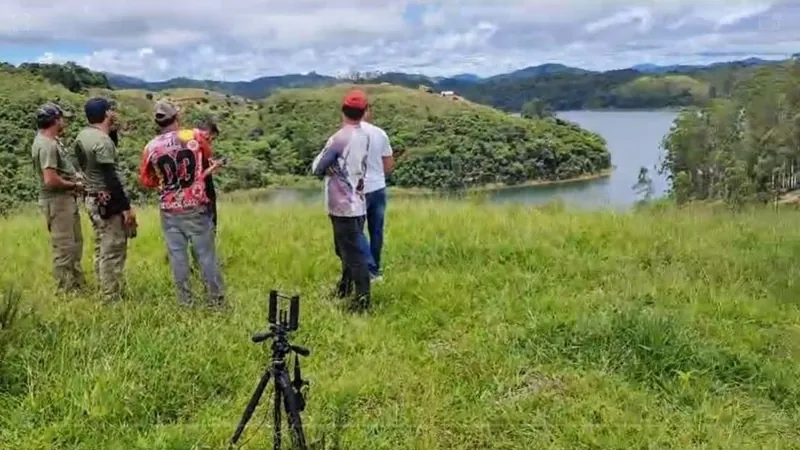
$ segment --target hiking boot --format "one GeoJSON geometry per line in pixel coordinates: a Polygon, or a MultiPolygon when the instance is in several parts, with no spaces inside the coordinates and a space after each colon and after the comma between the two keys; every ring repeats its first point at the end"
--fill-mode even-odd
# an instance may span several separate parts
{"type": "Polygon", "coordinates": [[[352,281],[343,279],[338,282],[335,293],[336,297],[341,299],[347,297],[351,295],[353,290],[354,284],[352,281]]]}
{"type": "Polygon", "coordinates": [[[363,295],[353,299],[350,303],[349,308],[348,308],[350,312],[359,313],[365,312],[370,309],[371,305],[370,295],[363,295]]]}

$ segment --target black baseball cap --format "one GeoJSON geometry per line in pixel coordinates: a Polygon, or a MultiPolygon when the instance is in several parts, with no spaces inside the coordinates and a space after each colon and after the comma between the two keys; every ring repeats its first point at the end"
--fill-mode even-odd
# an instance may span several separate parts
{"type": "Polygon", "coordinates": [[[104,118],[107,111],[115,109],[115,101],[100,97],[95,97],[88,100],[84,105],[84,109],[87,119],[96,118],[104,118]]]}

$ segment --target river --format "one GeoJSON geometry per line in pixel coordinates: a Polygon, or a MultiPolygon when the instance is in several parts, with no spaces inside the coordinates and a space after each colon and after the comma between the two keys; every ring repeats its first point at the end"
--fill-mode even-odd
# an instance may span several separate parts
{"type": "MultiPolygon", "coordinates": [[[[627,209],[638,200],[633,187],[637,180],[640,167],[647,167],[653,180],[654,193],[656,197],[664,194],[668,187],[667,178],[656,173],[663,152],[660,148],[661,140],[668,132],[677,113],[666,111],[568,111],[558,113],[559,117],[576,123],[588,130],[598,133],[606,140],[611,156],[611,161],[615,168],[608,177],[592,180],[550,185],[509,188],[492,191],[487,194],[489,201],[500,203],[542,204],[559,199],[569,206],[594,209],[599,208],[627,209]]],[[[259,197],[269,202],[320,201],[320,189],[310,190],[280,189],[259,197]]]]}

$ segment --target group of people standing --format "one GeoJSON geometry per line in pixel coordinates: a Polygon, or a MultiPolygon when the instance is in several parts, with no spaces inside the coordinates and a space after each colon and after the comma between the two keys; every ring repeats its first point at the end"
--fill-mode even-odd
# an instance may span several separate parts
{"type": "MultiPolygon", "coordinates": [[[[85,103],[84,110],[88,124],[77,136],[70,150],[62,144],[61,135],[73,114],[54,103],[47,103],[39,108],[36,115],[37,132],[32,145],[31,154],[34,170],[38,178],[40,203],[51,239],[55,280],[60,291],[75,293],[85,291],[87,284],[81,266],[83,239],[79,209],[79,203],[83,200],[95,234],[94,267],[101,295],[108,301],[118,301],[124,297],[125,286],[123,273],[127,258],[128,241],[136,237],[137,219],[119,171],[117,115],[115,102],[96,96],[85,103]]],[[[190,269],[186,248],[191,245],[193,255],[202,272],[209,304],[213,306],[224,306],[224,285],[217,261],[214,242],[216,218],[215,197],[212,174],[223,165],[212,157],[211,143],[219,130],[214,122],[205,122],[192,129],[179,128],[179,108],[167,101],[162,100],[155,103],[153,118],[159,129],[158,135],[149,142],[142,153],[139,180],[146,188],[160,188],[161,221],[179,301],[186,305],[194,303],[189,289],[190,269]]]]}
{"type": "MultiPolygon", "coordinates": [[[[55,280],[60,291],[82,292],[88,287],[81,266],[83,243],[79,206],[83,200],[95,234],[94,267],[101,293],[108,302],[122,299],[124,291],[124,268],[127,258],[128,241],[136,236],[137,220],[119,171],[117,113],[114,101],[97,97],[87,101],[84,110],[89,125],[79,133],[70,151],[62,144],[61,135],[73,114],[54,103],[47,103],[39,108],[36,116],[37,132],[32,145],[32,162],[38,178],[40,203],[51,239],[55,280]]],[[[217,216],[213,176],[225,163],[225,159],[215,159],[211,144],[220,131],[213,121],[204,122],[193,128],[181,128],[178,107],[165,100],[158,100],[153,111],[153,119],[159,130],[142,152],[138,179],[145,188],[158,189],[161,225],[179,303],[186,305],[194,304],[190,283],[190,253],[200,269],[209,306],[224,307],[225,286],[218,262],[215,243],[217,216]]],[[[335,294],[341,298],[355,295],[351,306],[355,311],[370,308],[370,283],[382,279],[381,259],[386,201],[386,176],[393,169],[392,147],[385,131],[371,123],[371,113],[366,94],[360,90],[351,90],[345,97],[342,105],[343,125],[329,139],[312,164],[312,173],[323,178],[326,209],[332,223],[335,253],[341,259],[342,271],[335,294]],[[364,232],[365,223],[369,234],[369,241],[364,232]]]]}

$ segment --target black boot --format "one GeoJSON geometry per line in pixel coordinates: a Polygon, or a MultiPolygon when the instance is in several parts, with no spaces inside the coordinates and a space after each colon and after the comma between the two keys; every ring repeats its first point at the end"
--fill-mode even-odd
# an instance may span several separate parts
{"type": "Polygon", "coordinates": [[[353,281],[347,277],[342,277],[337,285],[336,292],[336,296],[341,299],[347,297],[351,295],[353,291],[354,285],[353,281]]]}
{"type": "Polygon", "coordinates": [[[370,294],[366,294],[355,297],[350,303],[349,311],[356,313],[360,313],[365,312],[369,310],[371,306],[370,294]]]}

